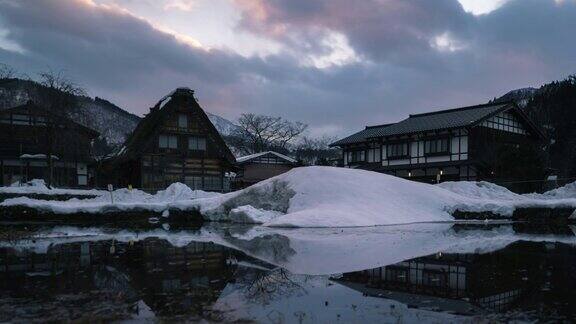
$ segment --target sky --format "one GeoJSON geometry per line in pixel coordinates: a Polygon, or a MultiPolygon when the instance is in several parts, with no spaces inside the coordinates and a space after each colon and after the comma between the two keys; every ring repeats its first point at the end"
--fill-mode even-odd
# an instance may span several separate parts
{"type": "Polygon", "coordinates": [[[576,0],[201,0],[0,0],[0,61],[33,78],[41,71],[62,71],[91,95],[107,99],[131,112],[142,115],[161,98],[177,87],[188,87],[195,90],[200,104],[208,111],[235,121],[243,112],[279,116],[309,124],[309,136],[343,136],[369,125],[395,122],[415,113],[482,103],[516,88],[532,87],[576,73],[576,0]]]}

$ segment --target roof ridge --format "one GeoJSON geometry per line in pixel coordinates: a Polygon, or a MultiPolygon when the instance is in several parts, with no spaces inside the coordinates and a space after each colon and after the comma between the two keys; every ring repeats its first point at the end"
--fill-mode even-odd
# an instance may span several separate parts
{"type": "Polygon", "coordinates": [[[375,128],[386,127],[394,124],[396,123],[385,123],[387,124],[382,124],[369,126],[365,126],[365,130],[367,129],[371,129],[375,128]]]}
{"type": "Polygon", "coordinates": [[[297,159],[291,157],[287,155],[275,151],[267,150],[269,151],[265,151],[252,154],[236,158],[236,161],[240,163],[248,161],[259,157],[267,154],[271,154],[276,155],[276,156],[289,161],[293,163],[297,163],[297,159]]]}
{"type": "Polygon", "coordinates": [[[411,114],[410,113],[409,118],[433,115],[458,111],[468,110],[486,107],[500,105],[504,106],[512,103],[507,101],[505,102],[491,102],[483,104],[468,106],[461,107],[434,111],[422,113],[415,114],[411,114]]]}

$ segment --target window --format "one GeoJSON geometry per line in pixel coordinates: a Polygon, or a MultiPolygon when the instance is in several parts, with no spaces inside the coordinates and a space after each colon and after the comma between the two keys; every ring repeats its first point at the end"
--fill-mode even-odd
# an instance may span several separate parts
{"type": "Polygon", "coordinates": [[[88,180],[87,175],[78,175],[78,185],[80,186],[84,186],[88,184],[88,180]]]}
{"type": "Polygon", "coordinates": [[[222,180],[220,177],[210,176],[206,176],[208,177],[204,177],[204,190],[222,190],[222,180]]]}
{"type": "Polygon", "coordinates": [[[17,114],[13,114],[12,116],[13,124],[16,125],[29,125],[30,123],[30,116],[28,115],[17,114]]]}
{"type": "Polygon", "coordinates": [[[482,123],[481,126],[504,131],[509,132],[520,134],[527,134],[526,131],[522,125],[514,115],[507,112],[504,112],[492,117],[491,117],[482,123]]]}
{"type": "Polygon", "coordinates": [[[206,139],[202,137],[189,137],[188,146],[189,149],[192,150],[206,150],[206,139]]]}
{"type": "Polygon", "coordinates": [[[349,163],[358,162],[364,162],[365,160],[365,151],[363,150],[361,151],[354,151],[348,152],[348,161],[349,163]]]}
{"type": "Polygon", "coordinates": [[[198,190],[203,189],[202,186],[202,177],[200,176],[185,176],[184,180],[186,185],[190,187],[190,188],[194,190],[198,190]]]}
{"type": "Polygon", "coordinates": [[[35,120],[36,125],[40,125],[45,126],[46,124],[46,118],[42,116],[37,116],[35,120]]]}
{"type": "Polygon", "coordinates": [[[388,159],[394,159],[405,158],[409,157],[409,153],[408,148],[409,148],[408,143],[399,143],[395,144],[391,144],[387,145],[387,155],[388,159]]]}
{"type": "Polygon", "coordinates": [[[171,135],[160,135],[159,138],[159,147],[162,148],[167,148],[176,149],[178,146],[177,136],[171,135]]]}
{"type": "Polygon", "coordinates": [[[442,138],[440,139],[426,140],[425,143],[425,154],[427,155],[448,154],[450,153],[449,148],[449,138],[442,138]]]}
{"type": "Polygon", "coordinates": [[[181,128],[188,128],[188,120],[187,115],[183,114],[179,114],[178,117],[178,127],[181,128]]]}
{"type": "Polygon", "coordinates": [[[427,286],[434,287],[446,287],[446,274],[439,272],[427,270],[424,270],[422,274],[423,276],[423,284],[427,286]]]}

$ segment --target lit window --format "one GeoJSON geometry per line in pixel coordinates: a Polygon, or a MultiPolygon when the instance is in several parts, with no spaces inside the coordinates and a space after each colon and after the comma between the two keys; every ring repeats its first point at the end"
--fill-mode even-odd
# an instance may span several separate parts
{"type": "Polygon", "coordinates": [[[188,144],[190,150],[206,150],[206,139],[202,137],[189,137],[189,141],[188,144]]]}

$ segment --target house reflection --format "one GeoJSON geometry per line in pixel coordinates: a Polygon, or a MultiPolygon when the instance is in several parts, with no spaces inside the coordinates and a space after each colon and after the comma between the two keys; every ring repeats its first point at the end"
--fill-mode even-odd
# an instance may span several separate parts
{"type": "Polygon", "coordinates": [[[419,307],[417,298],[410,298],[406,296],[424,296],[427,303],[436,300],[436,306],[461,313],[463,309],[486,309],[494,311],[502,311],[517,307],[544,308],[553,305],[555,309],[561,309],[568,314],[575,314],[571,306],[576,297],[576,248],[560,243],[541,243],[520,241],[493,253],[473,254],[440,253],[412,259],[392,265],[344,274],[339,281],[368,295],[392,297],[399,291],[411,306],[419,307]],[[466,308],[460,307],[454,303],[464,301],[468,304],[466,308]],[[449,307],[445,300],[455,301],[449,307]]]}
{"type": "Polygon", "coordinates": [[[124,304],[125,308],[137,313],[143,302],[156,315],[200,315],[208,305],[216,301],[221,292],[233,276],[236,266],[237,252],[212,243],[193,242],[183,247],[176,247],[164,240],[151,238],[132,242],[96,241],[60,244],[48,247],[45,252],[34,252],[9,248],[0,248],[0,291],[12,298],[36,298],[41,295],[57,301],[61,296],[89,294],[91,301],[100,298],[99,303],[106,303],[106,298],[115,305],[124,304]]]}

